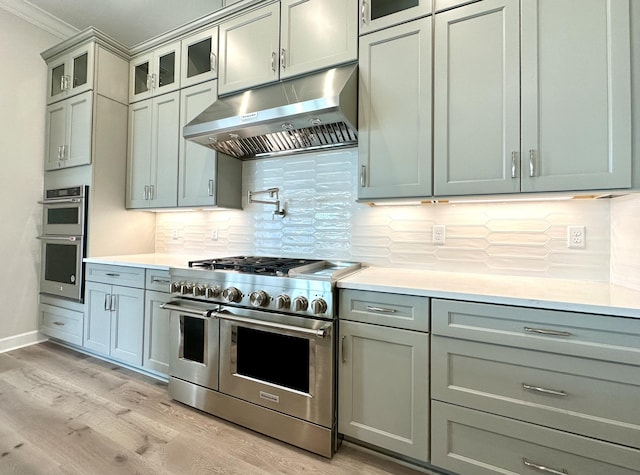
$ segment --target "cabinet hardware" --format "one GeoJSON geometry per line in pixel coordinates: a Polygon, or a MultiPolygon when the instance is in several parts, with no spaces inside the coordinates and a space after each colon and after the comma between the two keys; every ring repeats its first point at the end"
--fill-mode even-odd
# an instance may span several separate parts
{"type": "Polygon", "coordinates": [[[282,70],[286,69],[286,60],[285,62],[286,57],[286,53],[284,48],[281,49],[280,60],[280,64],[282,70]]]}
{"type": "Polygon", "coordinates": [[[159,306],[165,310],[178,312],[181,314],[192,316],[198,318],[205,319],[209,319],[210,317],[211,310],[202,311],[194,309],[187,307],[176,305],[169,303],[164,303],[159,306]]]}
{"type": "Polygon", "coordinates": [[[155,199],[155,194],[154,185],[150,185],[149,188],[149,200],[151,200],[155,199]]]}
{"type": "Polygon", "coordinates": [[[120,277],[120,274],[114,273],[108,273],[104,274],[110,277],[120,277]]]}
{"type": "Polygon", "coordinates": [[[216,71],[217,59],[216,53],[212,52],[210,54],[210,70],[212,71],[216,71]]]}
{"type": "Polygon", "coordinates": [[[212,179],[211,178],[208,182],[208,194],[210,197],[214,196],[214,180],[212,179]]]}
{"type": "Polygon", "coordinates": [[[534,386],[522,382],[522,388],[525,390],[544,394],[557,396],[564,397],[568,396],[568,393],[564,391],[534,386]]]}
{"type": "Polygon", "coordinates": [[[64,326],[65,324],[63,322],[55,321],[53,322],[51,322],[55,325],[60,326],[64,326]]]}
{"type": "Polygon", "coordinates": [[[272,71],[276,72],[276,63],[275,65],[276,59],[276,52],[272,52],[271,63],[271,67],[272,71]]]}
{"type": "Polygon", "coordinates": [[[341,346],[342,362],[345,363],[347,362],[345,350],[345,342],[346,338],[344,335],[341,340],[341,346]]]}
{"type": "Polygon", "coordinates": [[[365,186],[366,188],[366,165],[362,165],[361,167],[360,178],[360,186],[364,188],[365,186]]]}
{"type": "Polygon", "coordinates": [[[62,145],[62,160],[66,160],[68,158],[67,155],[67,147],[66,145],[62,145]]]}
{"type": "Polygon", "coordinates": [[[110,305],[110,309],[111,311],[115,311],[117,307],[117,297],[115,294],[111,294],[110,305]]]}
{"type": "Polygon", "coordinates": [[[362,1],[361,10],[361,24],[364,26],[366,23],[366,3],[364,0],[362,1]]]}
{"type": "Polygon", "coordinates": [[[170,284],[171,283],[170,280],[165,279],[161,279],[154,277],[152,279],[152,283],[166,284],[170,284]]]}
{"type": "Polygon", "coordinates": [[[58,152],[57,156],[58,160],[62,160],[62,146],[61,144],[58,148],[58,152]]]}
{"type": "Polygon", "coordinates": [[[525,466],[529,467],[542,472],[549,473],[555,475],[568,475],[568,471],[564,469],[558,470],[554,469],[532,462],[528,461],[526,458],[522,458],[522,461],[525,466]]]}
{"type": "Polygon", "coordinates": [[[147,185],[144,186],[143,195],[143,200],[148,200],[149,198],[149,186],[147,185]]]}
{"type": "Polygon", "coordinates": [[[271,322],[249,318],[227,315],[221,311],[214,314],[215,317],[221,320],[254,325],[258,327],[273,328],[297,333],[305,335],[309,335],[321,339],[326,337],[328,328],[330,324],[322,328],[314,329],[290,325],[271,322]]]}
{"type": "Polygon", "coordinates": [[[104,310],[106,311],[110,311],[110,294],[105,294],[104,305],[104,310]]]}
{"type": "Polygon", "coordinates": [[[524,331],[528,333],[533,333],[551,336],[561,336],[565,337],[572,336],[572,333],[569,332],[552,330],[537,328],[528,327],[524,326],[524,331]]]}
{"type": "Polygon", "coordinates": [[[147,74],[146,89],[148,91],[150,91],[152,86],[151,85],[151,74],[147,74]]]}
{"type": "Polygon", "coordinates": [[[395,313],[398,311],[395,309],[387,308],[371,306],[367,306],[366,308],[368,311],[380,313],[395,313]]]}
{"type": "Polygon", "coordinates": [[[535,162],[535,150],[531,149],[533,150],[529,150],[529,176],[531,177],[535,177],[536,175],[535,162]]]}
{"type": "Polygon", "coordinates": [[[513,153],[512,151],[511,170],[511,176],[513,179],[517,178],[517,155],[518,153],[514,151],[513,153]]]}
{"type": "Polygon", "coordinates": [[[155,81],[157,80],[157,76],[154,72],[151,76],[151,85],[152,89],[156,89],[158,87],[162,85],[159,81],[155,81]]]}

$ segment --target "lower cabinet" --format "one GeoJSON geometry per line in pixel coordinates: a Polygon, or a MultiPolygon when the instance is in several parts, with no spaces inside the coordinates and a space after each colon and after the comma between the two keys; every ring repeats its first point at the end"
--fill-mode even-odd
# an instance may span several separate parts
{"type": "Polygon", "coordinates": [[[82,305],[77,303],[51,297],[41,296],[39,307],[39,331],[48,336],[75,345],[81,346],[83,342],[83,331],[84,313],[82,305]]]}
{"type": "Polygon", "coordinates": [[[171,294],[157,291],[146,290],[145,295],[144,342],[143,367],[163,374],[168,375],[169,371],[169,359],[170,349],[169,330],[170,326],[169,321],[170,311],[161,308],[160,305],[171,300],[171,294]]]}

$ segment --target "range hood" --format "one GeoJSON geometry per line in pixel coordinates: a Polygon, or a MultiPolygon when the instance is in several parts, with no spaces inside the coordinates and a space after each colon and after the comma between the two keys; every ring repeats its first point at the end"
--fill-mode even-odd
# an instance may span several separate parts
{"type": "Polygon", "coordinates": [[[184,138],[212,148],[225,154],[241,159],[254,159],[340,147],[357,146],[357,65],[352,64],[254,89],[220,98],[183,128],[184,138]]]}

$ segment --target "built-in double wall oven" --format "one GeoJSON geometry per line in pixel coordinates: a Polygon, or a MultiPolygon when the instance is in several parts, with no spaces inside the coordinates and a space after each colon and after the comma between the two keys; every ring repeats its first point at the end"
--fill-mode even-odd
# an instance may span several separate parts
{"type": "Polygon", "coordinates": [[[84,185],[66,188],[45,190],[44,199],[38,203],[43,204],[43,212],[42,233],[38,238],[41,242],[41,268],[40,289],[41,293],[79,301],[83,301],[83,261],[86,249],[86,227],[88,187],[84,185]]]}

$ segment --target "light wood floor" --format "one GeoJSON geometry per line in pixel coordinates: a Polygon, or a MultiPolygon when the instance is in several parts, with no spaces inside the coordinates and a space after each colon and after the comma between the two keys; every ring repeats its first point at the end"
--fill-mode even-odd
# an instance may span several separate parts
{"type": "Polygon", "coordinates": [[[343,445],[331,461],[195,410],[169,399],[166,384],[106,362],[80,354],[50,342],[0,354],[0,475],[61,474],[181,474],[359,474],[366,475],[393,474],[411,475],[421,473],[343,445]]]}

